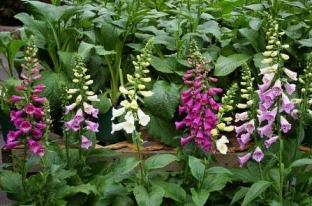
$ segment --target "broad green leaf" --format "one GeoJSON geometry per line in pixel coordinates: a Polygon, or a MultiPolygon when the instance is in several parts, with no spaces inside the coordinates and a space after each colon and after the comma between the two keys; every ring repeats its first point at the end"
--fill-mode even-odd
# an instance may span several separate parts
{"type": "Polygon", "coordinates": [[[174,73],[174,72],[176,69],[177,62],[175,58],[168,58],[162,59],[158,57],[154,56],[152,56],[151,59],[151,64],[155,70],[159,71],[157,72],[168,73],[174,73]]]}
{"type": "Polygon", "coordinates": [[[244,7],[254,11],[259,11],[264,9],[263,4],[252,4],[250,5],[244,6],[244,7]]]}
{"type": "Polygon", "coordinates": [[[201,182],[201,180],[202,182],[204,177],[205,171],[205,166],[201,161],[201,160],[195,157],[191,156],[189,156],[188,160],[188,164],[190,168],[190,170],[192,174],[197,180],[201,182]]]}
{"type": "Polygon", "coordinates": [[[305,159],[300,159],[293,162],[289,167],[289,168],[293,168],[298,167],[310,165],[312,164],[312,159],[308,158],[303,158],[305,159]]]}
{"type": "Polygon", "coordinates": [[[91,54],[91,50],[94,49],[95,45],[93,44],[87,43],[83,41],[82,41],[79,46],[78,50],[78,54],[80,55],[83,60],[87,60],[91,54]]]}
{"type": "Polygon", "coordinates": [[[312,47],[312,38],[308,38],[310,39],[302,39],[298,41],[302,46],[308,47],[312,47]]]}
{"type": "Polygon", "coordinates": [[[287,1],[283,0],[282,2],[289,5],[297,7],[302,9],[306,9],[305,5],[299,1],[291,1],[285,0],[287,1]]]}
{"type": "Polygon", "coordinates": [[[229,170],[223,167],[219,167],[215,166],[216,167],[212,167],[208,169],[208,173],[211,174],[223,174],[232,175],[233,173],[229,170]]]}
{"type": "Polygon", "coordinates": [[[203,188],[205,189],[209,192],[217,191],[222,190],[231,179],[231,178],[227,177],[229,176],[225,174],[221,174],[217,173],[215,174],[208,174],[204,179],[202,187],[203,188]]]}
{"type": "Polygon", "coordinates": [[[262,20],[259,18],[253,18],[249,21],[249,25],[253,30],[258,31],[260,28],[262,24],[262,20]]]}
{"type": "Polygon", "coordinates": [[[250,56],[245,54],[234,54],[227,57],[221,56],[218,58],[215,66],[214,75],[217,76],[225,76],[233,72],[236,68],[240,67],[243,63],[249,60],[250,56]]]}
{"type": "Polygon", "coordinates": [[[241,188],[237,191],[236,192],[233,198],[232,199],[230,206],[231,205],[235,203],[244,197],[245,197],[249,189],[250,188],[244,187],[241,188]]]}
{"type": "Polygon", "coordinates": [[[27,172],[28,171],[31,170],[34,166],[39,165],[41,158],[41,157],[35,154],[30,154],[30,156],[25,164],[25,168],[27,172]]]}
{"type": "Polygon", "coordinates": [[[152,96],[144,99],[145,105],[146,108],[154,115],[158,117],[162,118],[166,120],[171,119],[173,118],[177,107],[178,107],[180,100],[180,92],[178,86],[175,84],[160,80],[155,82],[151,91],[154,93],[152,96]]]}
{"type": "Polygon", "coordinates": [[[2,170],[4,171],[0,171],[0,188],[4,191],[11,194],[17,194],[21,195],[24,193],[22,187],[23,189],[23,186],[21,180],[21,175],[18,173],[7,170],[2,170]]]}
{"type": "Polygon", "coordinates": [[[104,114],[109,111],[109,110],[112,106],[111,100],[109,99],[105,93],[98,95],[98,97],[100,100],[101,101],[96,101],[92,102],[92,104],[95,108],[99,109],[99,113],[102,114],[104,114]]]}
{"type": "Polygon", "coordinates": [[[103,199],[111,199],[116,197],[120,195],[127,195],[128,192],[126,188],[123,186],[119,184],[112,184],[110,185],[105,185],[102,187],[101,188],[101,192],[100,190],[103,199]]]}
{"type": "Polygon", "coordinates": [[[162,168],[166,166],[172,162],[174,161],[178,161],[179,160],[175,155],[167,154],[160,154],[152,156],[147,159],[146,160],[144,164],[146,171],[148,171],[152,169],[162,168]]]}
{"type": "Polygon", "coordinates": [[[72,68],[74,68],[74,53],[65,51],[58,51],[58,56],[60,60],[65,66],[66,70],[68,73],[72,73],[72,68]]]}
{"type": "Polygon", "coordinates": [[[67,187],[65,191],[63,191],[63,197],[65,197],[69,195],[73,195],[78,193],[82,193],[87,194],[87,195],[91,193],[95,193],[97,192],[96,187],[95,185],[85,184],[81,184],[79,185],[71,186],[67,187]]]}
{"type": "Polygon", "coordinates": [[[134,188],[133,192],[138,205],[139,206],[157,206],[161,205],[162,201],[163,201],[163,197],[165,193],[164,189],[163,189],[160,187],[156,186],[152,186],[150,189],[150,191],[147,191],[146,188],[141,185],[139,185],[134,188]]]}
{"type": "Polygon", "coordinates": [[[140,163],[140,162],[137,158],[131,157],[127,158],[122,158],[119,160],[118,161],[119,168],[123,169],[122,170],[122,174],[124,174],[134,170],[136,166],[137,167],[140,163]]]}
{"type": "Polygon", "coordinates": [[[207,190],[202,189],[198,191],[197,191],[193,188],[191,188],[192,198],[192,199],[194,202],[196,206],[204,206],[210,194],[207,190]]]}
{"type": "Polygon", "coordinates": [[[72,84],[68,77],[63,73],[56,73],[50,70],[44,70],[41,72],[42,78],[37,81],[38,84],[42,84],[46,85],[46,86],[41,94],[42,96],[46,97],[49,101],[51,108],[54,112],[59,109],[60,103],[61,103],[60,96],[61,83],[63,83],[69,86],[72,84]]]}
{"type": "Polygon", "coordinates": [[[128,196],[124,195],[119,195],[121,196],[117,196],[114,200],[113,199],[112,206],[134,206],[134,203],[132,199],[128,196]]]}
{"type": "Polygon", "coordinates": [[[249,188],[243,201],[242,206],[248,206],[255,198],[259,197],[262,193],[263,192],[271,185],[271,182],[265,181],[266,180],[261,180],[255,183],[249,188]]]}
{"type": "Polygon", "coordinates": [[[155,116],[151,114],[149,114],[151,119],[147,127],[148,129],[149,134],[155,138],[156,139],[165,144],[173,147],[177,147],[180,143],[179,138],[175,138],[177,137],[179,137],[183,134],[181,133],[183,132],[176,130],[174,123],[171,122],[166,119],[160,118],[155,116]]]}
{"type": "Polygon", "coordinates": [[[164,196],[173,200],[181,203],[185,202],[186,194],[185,190],[179,185],[175,183],[169,182],[157,182],[152,184],[155,185],[159,186],[165,190],[165,192],[164,196]]]}

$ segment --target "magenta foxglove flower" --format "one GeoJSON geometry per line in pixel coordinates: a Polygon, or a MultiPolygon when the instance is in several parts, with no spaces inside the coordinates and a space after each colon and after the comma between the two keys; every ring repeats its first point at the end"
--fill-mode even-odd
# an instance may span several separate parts
{"type": "Polygon", "coordinates": [[[23,100],[24,98],[20,96],[16,95],[12,95],[10,98],[11,101],[16,102],[23,100]]]}
{"type": "Polygon", "coordinates": [[[42,157],[43,155],[44,157],[44,152],[45,154],[43,147],[41,143],[37,141],[35,141],[32,139],[28,139],[28,144],[31,152],[38,155],[42,157]]]}
{"type": "Polygon", "coordinates": [[[17,110],[19,111],[11,110],[10,113],[10,119],[12,122],[16,120],[17,118],[21,117],[24,112],[23,110],[17,110]]]}
{"type": "Polygon", "coordinates": [[[256,162],[260,162],[264,157],[264,155],[260,147],[257,147],[254,151],[252,157],[256,162]]]}
{"type": "Polygon", "coordinates": [[[255,128],[255,125],[253,124],[255,124],[253,119],[251,120],[243,125],[245,125],[245,130],[250,134],[252,134],[255,128]]]}
{"type": "Polygon", "coordinates": [[[291,124],[282,116],[280,118],[281,130],[284,132],[282,133],[287,133],[291,128],[291,124]]]}
{"type": "Polygon", "coordinates": [[[181,146],[187,145],[185,144],[187,143],[193,139],[193,137],[191,136],[187,136],[189,137],[181,138],[180,142],[181,140],[181,146]]]}
{"type": "Polygon", "coordinates": [[[25,105],[24,109],[26,113],[26,114],[30,115],[34,115],[34,114],[36,111],[36,107],[31,103],[25,105]]]}
{"type": "Polygon", "coordinates": [[[16,85],[15,88],[20,91],[25,91],[27,89],[22,85],[16,85]]]}
{"type": "Polygon", "coordinates": [[[272,144],[273,143],[277,141],[278,140],[278,136],[273,136],[275,137],[272,137],[267,140],[266,140],[264,144],[265,144],[266,148],[269,148],[272,144]]]}
{"type": "Polygon", "coordinates": [[[27,133],[32,129],[32,125],[29,120],[24,120],[24,122],[23,120],[19,126],[19,128],[23,133],[27,133]]]}
{"type": "Polygon", "coordinates": [[[250,159],[251,155],[250,151],[249,153],[245,154],[244,156],[238,157],[238,160],[240,164],[239,168],[240,167],[241,167],[250,159]]]}
{"type": "Polygon", "coordinates": [[[82,138],[81,141],[81,148],[88,149],[91,145],[92,147],[92,141],[87,138],[84,136],[80,137],[82,138]]]}
{"type": "Polygon", "coordinates": [[[38,140],[42,138],[41,137],[43,136],[42,130],[41,132],[41,129],[37,128],[34,128],[31,132],[32,136],[33,137],[38,140]]]}

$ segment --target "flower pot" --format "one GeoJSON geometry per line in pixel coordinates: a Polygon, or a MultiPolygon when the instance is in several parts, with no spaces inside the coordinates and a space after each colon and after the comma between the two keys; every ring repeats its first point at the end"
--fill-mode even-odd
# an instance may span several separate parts
{"type": "Polygon", "coordinates": [[[99,124],[99,132],[96,133],[97,140],[102,144],[106,145],[116,143],[125,140],[126,138],[123,132],[121,131],[117,131],[113,133],[115,134],[111,134],[112,126],[112,122],[117,123],[117,121],[113,121],[111,120],[112,116],[112,108],[111,108],[104,114],[99,114],[98,117],[97,121],[99,124]]]}
{"type": "Polygon", "coordinates": [[[14,125],[10,120],[10,116],[8,114],[4,113],[4,112],[0,107],[0,122],[2,129],[3,138],[6,143],[6,141],[8,132],[12,130],[16,130],[15,126],[14,125]]]}

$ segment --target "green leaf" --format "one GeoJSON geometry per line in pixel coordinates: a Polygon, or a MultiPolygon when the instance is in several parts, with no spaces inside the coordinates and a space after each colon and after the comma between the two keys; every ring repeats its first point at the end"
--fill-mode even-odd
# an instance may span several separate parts
{"type": "Polygon", "coordinates": [[[99,109],[99,113],[102,114],[104,114],[109,111],[109,110],[112,106],[111,100],[109,99],[105,93],[98,95],[98,97],[100,100],[101,101],[96,101],[92,102],[92,104],[95,108],[99,109]]]}
{"type": "Polygon", "coordinates": [[[223,174],[232,175],[233,173],[229,170],[223,167],[214,166],[214,167],[209,168],[208,171],[209,174],[223,174]]]}
{"type": "Polygon", "coordinates": [[[190,170],[192,174],[197,180],[201,182],[201,180],[202,182],[204,177],[205,171],[205,166],[200,159],[197,158],[192,156],[189,156],[188,160],[188,164],[190,168],[190,170]]]}
{"type": "Polygon", "coordinates": [[[222,190],[231,179],[225,174],[221,174],[218,173],[214,174],[208,174],[205,178],[203,182],[202,188],[206,189],[209,192],[217,191],[222,190]]]}
{"type": "Polygon", "coordinates": [[[177,62],[176,58],[166,58],[162,59],[158,57],[154,56],[151,56],[151,64],[154,68],[156,70],[159,72],[166,73],[174,73],[174,72],[176,69],[177,62]]]}
{"type": "Polygon", "coordinates": [[[290,168],[300,167],[302,166],[311,165],[312,163],[312,159],[308,158],[303,158],[305,159],[300,159],[293,162],[289,167],[290,168]]]}
{"type": "Polygon", "coordinates": [[[163,197],[165,193],[164,189],[161,189],[163,188],[157,186],[153,186],[150,188],[150,192],[147,191],[146,188],[141,185],[139,185],[134,188],[133,192],[138,205],[139,206],[156,206],[161,205],[162,201],[163,201],[163,197]]]}
{"type": "Polygon", "coordinates": [[[144,99],[145,105],[145,106],[150,112],[151,113],[156,116],[167,120],[173,118],[174,115],[177,107],[178,107],[180,100],[180,94],[178,86],[175,84],[160,80],[155,82],[151,91],[154,93],[152,96],[144,99]]]}
{"type": "Polygon", "coordinates": [[[178,202],[183,203],[185,202],[186,194],[185,190],[179,185],[175,183],[169,182],[157,182],[152,184],[155,185],[159,186],[165,190],[165,192],[164,196],[178,202]]]}
{"type": "Polygon", "coordinates": [[[112,206],[134,206],[134,203],[132,199],[128,196],[124,195],[119,195],[121,196],[117,196],[113,201],[112,206]]]}
{"type": "Polygon", "coordinates": [[[191,188],[192,198],[192,199],[194,202],[196,206],[204,206],[210,194],[207,190],[202,189],[198,191],[197,191],[193,188],[191,188]]]}
{"type": "Polygon", "coordinates": [[[232,205],[244,197],[245,197],[249,189],[250,188],[244,187],[241,188],[237,191],[232,199],[230,206],[231,205],[232,205]]]}
{"type": "Polygon", "coordinates": [[[134,168],[138,166],[140,163],[140,162],[137,158],[131,157],[127,158],[122,158],[119,160],[118,161],[118,166],[115,168],[121,168],[122,170],[122,172],[120,173],[124,174],[134,170],[134,168]]]}
{"type": "Polygon", "coordinates": [[[302,39],[298,41],[302,46],[308,47],[312,47],[312,38],[308,38],[310,39],[302,39]]]}
{"type": "Polygon", "coordinates": [[[87,195],[91,193],[95,193],[97,192],[96,187],[95,185],[85,184],[80,184],[82,185],[78,185],[67,187],[65,191],[63,191],[63,197],[70,196],[68,195],[73,195],[78,193],[82,193],[87,194],[87,195]]]}
{"type": "Polygon", "coordinates": [[[37,81],[38,84],[42,84],[46,85],[46,86],[41,94],[42,96],[46,97],[49,101],[51,108],[54,112],[59,109],[60,104],[61,102],[60,98],[61,88],[61,84],[62,82],[69,86],[71,84],[72,84],[67,75],[61,72],[62,73],[56,73],[50,70],[44,70],[41,72],[42,78],[37,81]]]}
{"type": "Polygon", "coordinates": [[[227,57],[221,56],[217,59],[217,61],[215,67],[214,75],[217,76],[225,76],[233,72],[236,68],[240,67],[243,63],[249,60],[250,56],[245,54],[234,54],[227,57]]]}
{"type": "Polygon", "coordinates": [[[151,119],[147,127],[148,129],[149,134],[155,138],[156,139],[165,144],[173,147],[177,147],[180,143],[178,138],[175,138],[182,135],[182,132],[177,130],[176,129],[174,123],[165,119],[157,117],[151,114],[149,114],[151,119]]]}
{"type": "Polygon", "coordinates": [[[178,161],[179,160],[175,155],[169,154],[160,154],[152,156],[147,159],[146,160],[144,164],[146,171],[148,171],[152,169],[162,168],[166,166],[172,162],[174,161],[178,161]]]}
{"type": "Polygon", "coordinates": [[[22,189],[23,187],[21,180],[21,175],[18,173],[7,170],[2,170],[4,171],[0,171],[0,188],[7,193],[13,194],[17,194],[21,195],[24,193],[22,189]]]}
{"type": "Polygon", "coordinates": [[[246,206],[250,203],[256,198],[260,196],[271,184],[272,183],[264,180],[260,180],[252,185],[249,189],[243,201],[242,206],[246,206]]]}
{"type": "Polygon", "coordinates": [[[249,21],[249,25],[253,30],[258,31],[260,28],[262,24],[262,20],[259,18],[253,18],[249,21]]]}

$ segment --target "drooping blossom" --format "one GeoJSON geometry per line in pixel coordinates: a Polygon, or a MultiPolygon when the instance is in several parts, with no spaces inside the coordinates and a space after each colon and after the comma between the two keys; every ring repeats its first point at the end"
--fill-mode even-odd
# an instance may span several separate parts
{"type": "Polygon", "coordinates": [[[262,151],[260,147],[256,147],[256,148],[253,153],[252,156],[252,157],[256,162],[260,162],[264,157],[264,153],[262,151]]]}
{"type": "Polygon", "coordinates": [[[244,155],[245,156],[238,157],[238,160],[240,164],[239,167],[242,167],[250,158],[252,154],[250,152],[244,155]]]}

